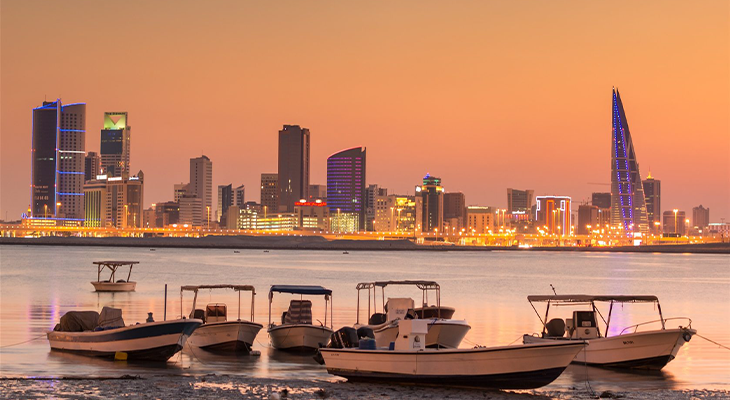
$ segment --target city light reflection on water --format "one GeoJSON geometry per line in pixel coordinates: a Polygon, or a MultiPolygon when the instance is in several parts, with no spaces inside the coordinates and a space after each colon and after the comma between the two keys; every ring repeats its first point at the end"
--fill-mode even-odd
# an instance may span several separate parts
{"type": "MultiPolygon", "coordinates": [[[[552,294],[551,283],[560,294],[657,294],[665,317],[688,316],[700,334],[724,344],[730,343],[730,259],[724,255],[629,254],[556,252],[361,252],[276,251],[244,250],[161,249],[151,253],[147,249],[90,247],[2,246],[0,250],[0,346],[29,342],[0,349],[0,367],[3,376],[115,376],[123,374],[236,374],[252,376],[335,380],[308,355],[283,353],[269,348],[265,328],[259,334],[253,348],[261,352],[261,356],[227,356],[188,349],[162,364],[115,362],[50,351],[44,333],[53,328],[62,314],[70,310],[99,310],[104,306],[122,307],[127,325],[146,320],[148,311],[161,321],[164,311],[164,284],[168,284],[167,319],[189,314],[193,296],[184,297],[181,305],[179,287],[183,285],[227,283],[256,286],[255,321],[265,325],[268,320],[268,289],[271,284],[317,284],[333,289],[334,329],[356,322],[357,282],[408,279],[436,280],[441,286],[441,304],[457,308],[454,318],[467,320],[472,327],[461,347],[504,345],[520,342],[521,334],[541,332],[541,322],[526,299],[529,294],[552,294]],[[138,282],[136,293],[95,293],[89,282],[97,277],[92,262],[107,259],[139,260],[131,279],[138,282]]],[[[638,373],[573,365],[550,387],[565,388],[583,385],[587,375],[594,389],[635,389],[729,388],[730,376],[730,352],[696,337],[681,349],[679,356],[659,373],[638,373]]],[[[639,322],[658,319],[658,312],[649,304],[615,305],[611,319],[611,334],[639,322]]],[[[226,302],[231,319],[237,315],[238,298],[233,292],[199,292],[198,303],[226,302]]],[[[420,302],[422,294],[414,287],[387,287],[386,298],[409,296],[420,302]]],[[[272,318],[275,322],[287,308],[290,296],[276,295],[272,307],[272,318]]],[[[313,320],[324,320],[324,299],[313,298],[313,320]]],[[[241,317],[248,318],[251,298],[241,298],[241,317]]],[[[566,317],[572,309],[557,309],[556,316],[566,317]]],[[[669,321],[668,326],[685,325],[685,321],[669,321]]],[[[366,296],[361,298],[361,309],[367,310],[366,296]]],[[[542,317],[545,308],[536,308],[542,317]]],[[[600,311],[606,317],[607,306],[600,311]]]]}

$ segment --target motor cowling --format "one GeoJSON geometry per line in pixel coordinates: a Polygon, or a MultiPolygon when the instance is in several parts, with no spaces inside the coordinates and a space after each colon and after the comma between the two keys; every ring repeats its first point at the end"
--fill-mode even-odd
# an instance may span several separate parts
{"type": "Polygon", "coordinates": [[[336,348],[340,349],[345,348],[355,348],[359,346],[359,342],[358,331],[351,327],[343,327],[336,331],[331,335],[329,344],[326,346],[329,348],[336,348]]]}

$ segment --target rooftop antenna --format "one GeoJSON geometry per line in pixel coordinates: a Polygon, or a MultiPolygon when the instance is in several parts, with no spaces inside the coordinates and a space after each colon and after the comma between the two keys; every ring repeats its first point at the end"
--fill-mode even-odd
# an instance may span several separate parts
{"type": "Polygon", "coordinates": [[[553,290],[554,294],[554,295],[558,296],[557,295],[556,291],[553,285],[551,283],[550,285],[551,289],[553,290]]]}

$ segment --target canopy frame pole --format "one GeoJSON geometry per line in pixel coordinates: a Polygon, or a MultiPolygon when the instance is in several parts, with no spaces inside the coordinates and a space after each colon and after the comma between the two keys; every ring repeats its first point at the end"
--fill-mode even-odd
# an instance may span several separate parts
{"type": "MultiPolygon", "coordinates": [[[[545,336],[546,332],[546,323],[548,319],[549,310],[550,306],[550,301],[548,300],[545,314],[545,318],[543,322],[543,326],[542,335],[545,336]]],[[[542,322],[542,319],[541,320],[542,322]]]]}
{"type": "Polygon", "coordinates": [[[440,286],[437,286],[436,290],[437,298],[437,309],[438,309],[437,313],[439,320],[441,317],[440,296],[440,286]]]}
{"type": "Polygon", "coordinates": [[[255,291],[252,290],[251,299],[251,309],[250,314],[251,322],[254,322],[254,309],[255,295],[255,291]]]}
{"type": "Polygon", "coordinates": [[[129,281],[131,277],[131,272],[133,265],[134,264],[130,264],[130,266],[128,276],[127,282],[129,282],[129,281]]]}
{"type": "MultiPolygon", "coordinates": [[[[357,301],[357,309],[356,320],[356,324],[359,324],[359,320],[360,304],[360,290],[358,287],[357,292],[358,296],[357,301]]],[[[368,302],[368,309],[369,307],[369,300],[368,302]]]]}
{"type": "Polygon", "coordinates": [[[325,295],[325,300],[324,325],[326,328],[327,324],[327,319],[328,301],[328,297],[329,296],[325,295]]]}
{"type": "Polygon", "coordinates": [[[273,292],[269,292],[269,308],[268,325],[270,326],[272,325],[271,320],[272,301],[273,299],[273,292]]]}
{"type": "Polygon", "coordinates": [[[612,312],[614,301],[611,301],[610,304],[608,316],[608,318],[606,322],[606,327],[604,337],[608,337],[609,328],[612,312]]]}
{"type": "Polygon", "coordinates": [[[659,314],[662,327],[662,330],[665,330],[665,321],[662,314],[661,307],[658,301],[656,301],[657,307],[659,314]]]}
{"type": "Polygon", "coordinates": [[[197,288],[194,293],[194,297],[192,307],[192,312],[191,317],[194,316],[194,312],[195,310],[198,293],[198,292],[197,288]]]}
{"type": "Polygon", "coordinates": [[[181,290],[180,293],[180,318],[183,319],[183,290],[181,290]]]}
{"type": "Polygon", "coordinates": [[[241,321],[241,315],[240,317],[241,309],[241,292],[239,289],[238,294],[238,311],[237,320],[240,321],[241,321]]]}
{"type": "Polygon", "coordinates": [[[96,267],[98,267],[98,273],[97,282],[101,282],[100,277],[101,270],[105,267],[104,266],[100,264],[96,267]]]}
{"type": "MultiPolygon", "coordinates": [[[[330,307],[330,329],[333,329],[333,297],[334,296],[330,295],[331,300],[330,307]]],[[[326,311],[325,309],[325,313],[326,315],[326,311]]]]}

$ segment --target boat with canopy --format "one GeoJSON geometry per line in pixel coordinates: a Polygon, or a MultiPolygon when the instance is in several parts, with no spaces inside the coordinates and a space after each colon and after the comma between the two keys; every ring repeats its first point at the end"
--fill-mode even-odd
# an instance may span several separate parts
{"type": "Polygon", "coordinates": [[[586,341],[590,344],[576,356],[574,362],[595,366],[659,370],[676,357],[681,347],[690,340],[697,331],[691,328],[692,320],[686,317],[664,318],[658,298],[653,295],[538,295],[528,296],[528,300],[538,316],[543,327],[541,334],[523,335],[523,343],[528,344],[571,341],[586,341]],[[635,303],[652,304],[658,312],[659,319],[613,329],[612,321],[617,307],[635,303]],[[551,311],[566,307],[580,309],[572,311],[571,318],[550,318],[551,311]],[[688,325],[669,329],[667,321],[686,320],[688,325]],[[546,303],[546,309],[543,317],[535,307],[535,303],[546,303]],[[608,303],[608,311],[605,319],[597,304],[608,303]]]}
{"type": "Polygon", "coordinates": [[[308,351],[315,350],[327,344],[332,333],[332,290],[319,286],[289,285],[272,285],[269,294],[269,323],[268,332],[273,347],[282,350],[291,350],[308,351]],[[279,324],[272,322],[272,305],[274,293],[299,295],[299,299],[290,300],[289,309],[283,313],[279,324]],[[318,319],[319,325],[312,324],[312,301],[304,298],[304,296],[323,296],[325,300],[324,317],[323,322],[318,319]],[[328,309],[330,314],[328,327],[328,309]]]}
{"type": "Polygon", "coordinates": [[[130,280],[133,266],[140,263],[137,261],[97,261],[93,262],[97,267],[98,276],[97,277],[97,281],[92,281],[91,283],[94,287],[96,292],[130,292],[136,290],[136,282],[130,280]],[[119,269],[126,266],[129,267],[127,279],[118,279],[116,274],[119,269]],[[106,268],[111,272],[108,280],[101,280],[101,274],[106,268]]]}

